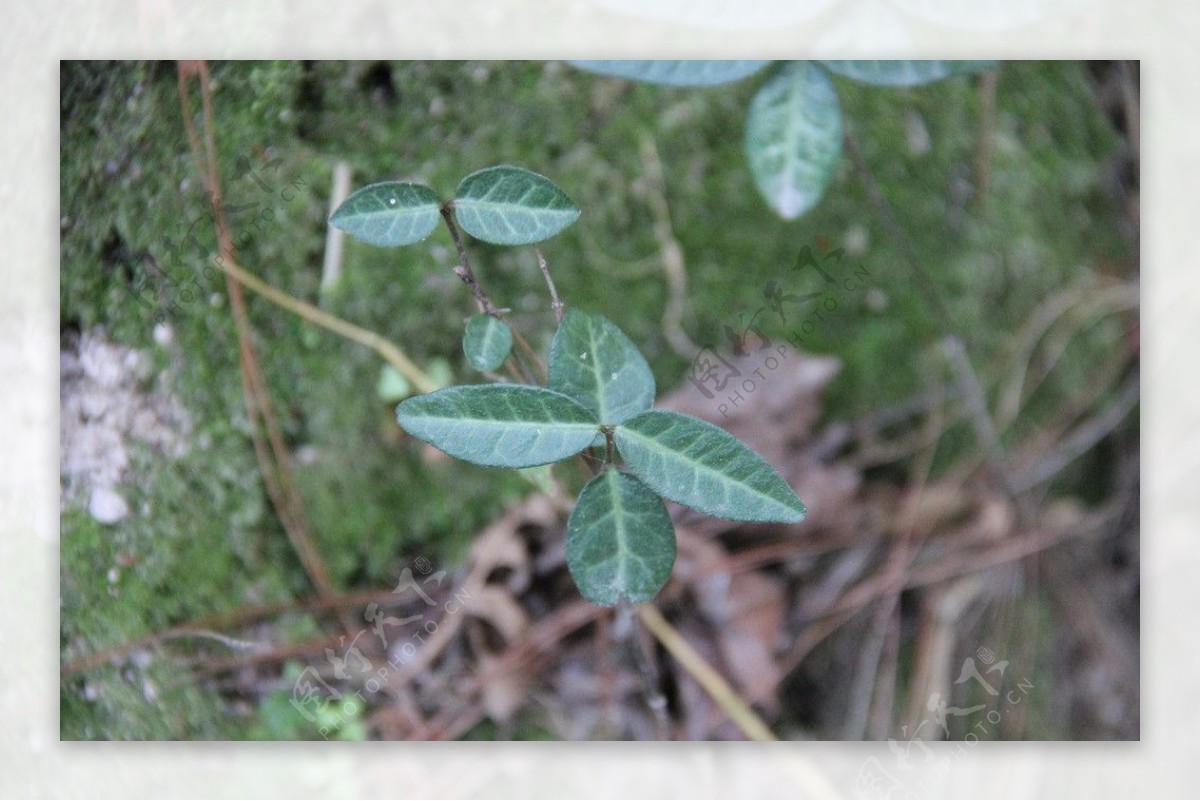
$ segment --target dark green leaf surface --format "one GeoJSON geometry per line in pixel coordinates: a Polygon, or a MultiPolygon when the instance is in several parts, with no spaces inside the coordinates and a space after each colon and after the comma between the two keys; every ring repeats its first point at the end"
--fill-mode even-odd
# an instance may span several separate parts
{"type": "Polygon", "coordinates": [[[631,603],[642,603],[653,599],[669,579],[676,556],[676,540],[671,520],[661,499],[642,482],[615,469],[610,469],[589,481],[581,492],[568,522],[566,546],[566,558],[569,569],[582,595],[591,603],[601,606],[612,606],[624,598],[631,603]]]}
{"type": "Polygon", "coordinates": [[[849,60],[845,61],[821,61],[822,65],[838,75],[863,83],[882,86],[901,87],[919,86],[956,75],[980,72],[997,67],[998,61],[896,60],[849,60]]]}
{"type": "Polygon", "coordinates": [[[762,69],[768,62],[764,61],[709,60],[604,60],[598,61],[571,61],[572,66],[598,74],[635,80],[648,83],[673,86],[700,86],[721,84],[741,80],[762,69]]]}
{"type": "Polygon", "coordinates": [[[752,100],[747,116],[745,146],[752,174],[759,190],[772,208],[785,220],[799,217],[819,201],[831,179],[841,152],[843,127],[841,110],[836,93],[827,72],[810,62],[787,62],[769,77],[752,100]]]}
{"type": "Polygon", "coordinates": [[[482,371],[492,371],[497,369],[509,355],[513,341],[511,330],[504,322],[486,314],[478,314],[471,318],[466,327],[463,340],[463,348],[468,360],[475,369],[482,371]]]}
{"type": "Polygon", "coordinates": [[[571,224],[579,217],[580,211],[567,195],[547,178],[531,171],[511,166],[497,166],[478,171],[467,176],[459,185],[454,202],[455,215],[460,226],[477,239],[496,244],[515,245],[535,243],[553,236],[571,224]]]}
{"type": "Polygon", "coordinates": [[[330,217],[329,223],[365,243],[383,247],[392,247],[415,243],[429,236],[437,225],[439,217],[439,201],[433,190],[424,185],[404,182],[382,182],[365,187],[351,194],[330,217]]]}
{"type": "Polygon", "coordinates": [[[807,512],[804,505],[778,473],[756,453],[724,430],[694,417],[664,410],[653,410],[633,417],[615,429],[615,440],[621,455],[632,472],[663,497],[710,515],[734,520],[793,523],[802,520],[807,512]]]}
{"type": "Polygon", "coordinates": [[[602,424],[615,424],[652,407],[655,395],[655,381],[647,362],[635,346],[616,325],[603,316],[572,308],[567,311],[551,345],[548,368],[550,388],[570,396],[595,413],[602,424]]]}
{"type": "Polygon", "coordinates": [[[540,387],[494,384],[452,387],[404,401],[397,408],[397,420],[406,431],[457,458],[485,466],[528,467],[555,462],[578,453],[590,444],[597,433],[598,425],[592,413],[569,397],[540,387]]]}

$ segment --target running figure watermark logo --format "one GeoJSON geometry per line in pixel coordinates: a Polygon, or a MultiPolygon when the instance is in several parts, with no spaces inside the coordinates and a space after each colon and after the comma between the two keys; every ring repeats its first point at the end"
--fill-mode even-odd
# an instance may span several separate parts
{"type": "Polygon", "coordinates": [[[402,602],[422,601],[425,607],[420,614],[398,617],[386,614],[378,603],[370,603],[363,612],[366,625],[347,644],[345,636],[339,638],[338,648],[325,648],[325,657],[330,668],[324,672],[335,680],[360,688],[352,694],[336,688],[324,678],[322,671],[311,665],[304,668],[295,679],[290,703],[304,718],[317,727],[320,735],[326,739],[336,735],[348,721],[354,721],[367,704],[364,694],[373,695],[389,686],[389,677],[411,664],[428,637],[434,635],[447,618],[462,612],[471,594],[465,589],[456,590],[448,599],[439,604],[429,592],[438,590],[446,576],[445,569],[434,572],[428,559],[421,557],[413,563],[422,578],[418,579],[411,567],[404,568],[392,595],[403,596],[402,602]],[[356,644],[365,635],[376,637],[388,659],[381,664],[373,663],[356,644]],[[442,616],[433,614],[439,608],[442,616]]]}
{"type": "Polygon", "coordinates": [[[964,707],[953,706],[937,692],[932,693],[926,703],[927,716],[910,732],[902,726],[901,733],[905,740],[889,738],[888,744],[895,761],[890,770],[876,756],[866,760],[856,776],[855,791],[860,798],[926,797],[943,781],[954,762],[982,739],[994,739],[996,728],[1014,709],[1026,701],[1034,686],[1027,678],[1018,679],[1011,689],[1004,690],[1005,674],[1009,667],[1008,660],[997,661],[995,653],[984,646],[964,661],[954,685],[963,685],[974,682],[991,698],[992,702],[964,707]],[[948,752],[942,748],[940,755],[927,745],[928,740],[950,740],[952,718],[960,719],[967,731],[948,752]]]}
{"type": "Polygon", "coordinates": [[[706,399],[717,401],[719,411],[725,418],[778,369],[791,355],[789,347],[798,348],[805,344],[805,337],[811,335],[837,311],[843,295],[863,289],[871,272],[861,265],[853,268],[853,274],[842,264],[845,248],[833,249],[830,240],[823,236],[816,236],[812,245],[802,245],[791,271],[801,276],[811,267],[821,281],[817,291],[793,291],[776,280],[768,281],[761,293],[764,303],[752,313],[743,311],[736,317],[736,325],[723,324],[722,328],[731,358],[723,357],[715,345],[704,345],[693,359],[688,378],[706,399]],[[760,320],[764,314],[769,321],[774,316],[779,318],[780,325],[792,326],[784,341],[773,340],[764,333],[760,320]]]}

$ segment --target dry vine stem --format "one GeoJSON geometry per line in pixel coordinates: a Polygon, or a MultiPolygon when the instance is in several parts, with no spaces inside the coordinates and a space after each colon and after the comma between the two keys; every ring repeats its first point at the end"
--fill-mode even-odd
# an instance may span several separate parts
{"type": "MultiPolygon", "coordinates": [[[[237,333],[244,394],[254,448],[266,489],[293,546],[318,594],[324,597],[333,596],[333,589],[324,564],[312,539],[303,502],[291,479],[290,457],[271,404],[250,335],[250,325],[241,285],[227,273],[226,282],[237,333]]],[[[188,143],[214,212],[220,253],[233,253],[233,245],[225,218],[214,143],[209,72],[206,62],[182,61],[178,69],[178,88],[188,143]],[[201,92],[204,133],[203,146],[195,128],[189,85],[192,78],[198,78],[201,92]]]]}

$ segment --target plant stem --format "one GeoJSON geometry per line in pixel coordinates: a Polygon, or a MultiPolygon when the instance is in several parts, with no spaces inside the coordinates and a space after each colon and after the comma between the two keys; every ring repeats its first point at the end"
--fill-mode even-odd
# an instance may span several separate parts
{"type": "Polygon", "coordinates": [[[438,386],[394,344],[380,335],[352,324],[307,303],[268,284],[230,260],[223,260],[217,264],[225,272],[247,288],[278,305],[293,312],[312,324],[317,325],[374,350],[423,393],[433,392],[438,386]]]}
{"type": "Polygon", "coordinates": [[[772,742],[778,739],[761,719],[729,685],[721,675],[669,624],[656,607],[651,604],[637,606],[636,611],[639,618],[666,649],[702,687],[749,739],[761,742],[772,742]]]}
{"type": "MultiPolygon", "coordinates": [[[[251,439],[266,491],[292,546],[319,596],[327,598],[335,594],[333,583],[312,534],[304,500],[293,479],[291,454],[284,440],[255,351],[250,321],[241,283],[225,270],[225,277],[232,315],[237,333],[244,399],[250,424],[251,439]]],[[[211,82],[207,63],[203,61],[181,61],[178,65],[178,87],[185,130],[190,150],[213,209],[219,252],[230,254],[232,262],[233,244],[224,212],[216,152],[211,82]],[[194,78],[198,79],[202,100],[203,150],[192,110],[189,83],[194,78]]],[[[340,625],[350,634],[355,625],[353,615],[339,614],[340,625]]]]}
{"type": "MultiPolygon", "coordinates": [[[[502,311],[496,307],[479,283],[470,264],[469,259],[462,236],[454,219],[452,209],[452,201],[441,205],[440,213],[449,231],[458,253],[459,263],[452,271],[471,289],[481,313],[486,314],[498,320],[502,320],[502,311]]],[[[533,363],[537,365],[544,378],[547,374],[546,367],[520,332],[513,328],[512,332],[514,339],[518,346],[533,363]]],[[[533,383],[533,377],[523,368],[526,381],[533,383]]],[[[521,368],[526,366],[521,362],[521,368]]]]}
{"type": "Polygon", "coordinates": [[[562,325],[564,313],[564,304],[559,297],[554,283],[549,271],[547,263],[540,249],[535,245],[533,249],[535,253],[539,267],[545,279],[551,296],[552,306],[558,325],[562,325]]]}
{"type": "Polygon", "coordinates": [[[459,230],[454,220],[451,202],[441,205],[440,211],[444,221],[450,233],[459,257],[459,263],[454,269],[455,274],[466,284],[473,294],[481,312],[497,319],[501,319],[501,314],[478,283],[470,264],[468,255],[459,230]]]}
{"type": "Polygon", "coordinates": [[[672,227],[661,161],[653,138],[646,134],[641,140],[640,152],[647,188],[646,197],[653,219],[653,232],[659,246],[662,269],[667,284],[668,298],[661,322],[662,330],[666,339],[676,353],[686,360],[691,361],[700,349],[691,340],[683,329],[682,320],[686,305],[687,271],[682,247],[675,235],[672,227]]]}
{"type": "Polygon", "coordinates": [[[673,739],[667,701],[661,689],[661,678],[654,656],[654,648],[646,629],[633,619],[633,608],[626,600],[622,600],[616,611],[618,624],[615,628],[628,630],[628,645],[633,652],[634,660],[643,678],[646,702],[655,719],[659,740],[666,741],[673,739]]]}

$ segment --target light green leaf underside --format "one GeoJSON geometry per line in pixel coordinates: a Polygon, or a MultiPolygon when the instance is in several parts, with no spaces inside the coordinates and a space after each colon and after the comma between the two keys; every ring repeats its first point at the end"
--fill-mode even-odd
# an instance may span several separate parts
{"type": "Polygon", "coordinates": [[[598,61],[570,61],[572,65],[583,70],[603,75],[641,81],[648,83],[673,86],[697,86],[714,85],[737,81],[746,78],[764,67],[768,61],[706,60],[602,60],[598,61]]]}
{"type": "Polygon", "coordinates": [[[615,429],[616,444],[630,471],[663,497],[710,515],[734,520],[793,523],[802,520],[806,513],[804,505],[778,473],[757,454],[730,434],[711,424],[690,416],[664,410],[655,410],[636,415],[615,429]]]}
{"type": "Polygon", "coordinates": [[[496,166],[469,174],[459,185],[454,202],[455,216],[460,226],[477,239],[496,244],[515,245],[535,243],[553,236],[574,222],[580,216],[580,210],[563,191],[547,178],[531,171],[511,166],[496,166]]]}
{"type": "Polygon", "coordinates": [[[429,236],[437,225],[439,217],[439,201],[433,190],[424,185],[404,182],[382,182],[365,187],[351,194],[330,217],[329,223],[355,238],[372,245],[390,247],[412,244],[429,236]]]}
{"type": "Polygon", "coordinates": [[[501,366],[511,350],[513,339],[511,330],[504,322],[486,314],[477,314],[469,320],[464,333],[463,344],[464,353],[473,367],[480,371],[492,371],[501,366]]]}
{"type": "Polygon", "coordinates": [[[999,62],[993,61],[911,60],[850,60],[846,61],[822,61],[821,64],[834,73],[859,82],[873,85],[897,87],[909,87],[922,85],[956,75],[975,73],[995,68],[999,62]]]}
{"type": "Polygon", "coordinates": [[[568,522],[566,546],[566,559],[571,574],[581,593],[589,602],[601,606],[611,606],[623,599],[635,604],[652,600],[669,579],[676,556],[676,538],[670,518],[661,499],[645,485],[632,476],[610,469],[590,481],[581,492],[568,522]]]}
{"type": "Polygon", "coordinates": [[[510,467],[530,467],[562,460],[579,452],[591,443],[599,426],[591,412],[567,396],[540,387],[494,384],[457,386],[406,400],[397,407],[397,417],[401,426],[412,435],[431,444],[452,456],[480,465],[510,467]]]}
{"type": "Polygon", "coordinates": [[[568,395],[595,413],[602,424],[616,424],[635,414],[648,410],[653,404],[656,389],[653,375],[644,357],[619,328],[605,317],[571,308],[567,312],[552,342],[548,364],[550,388],[568,395]]]}
{"type": "Polygon", "coordinates": [[[811,62],[797,61],[785,63],[769,77],[752,100],[747,116],[745,148],[755,183],[770,206],[784,219],[796,219],[818,202],[828,186],[841,153],[843,129],[842,116],[837,94],[826,72],[811,62]]]}

